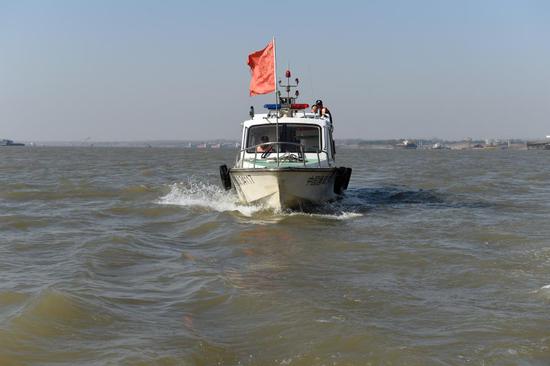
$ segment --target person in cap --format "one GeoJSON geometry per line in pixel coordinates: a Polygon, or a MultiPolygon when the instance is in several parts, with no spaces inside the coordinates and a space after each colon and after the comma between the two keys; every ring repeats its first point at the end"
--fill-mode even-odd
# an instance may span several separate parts
{"type": "Polygon", "coordinates": [[[323,106],[323,104],[322,100],[317,100],[312,107],[312,111],[314,114],[318,114],[322,117],[328,116],[331,123],[332,123],[332,116],[328,108],[323,106]]]}

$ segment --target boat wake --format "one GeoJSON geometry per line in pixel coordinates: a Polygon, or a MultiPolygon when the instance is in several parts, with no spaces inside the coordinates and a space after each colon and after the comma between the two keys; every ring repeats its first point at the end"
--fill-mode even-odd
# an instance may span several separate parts
{"type": "Polygon", "coordinates": [[[380,208],[389,206],[394,207],[400,207],[408,205],[440,206],[446,203],[436,192],[429,190],[412,190],[401,187],[383,187],[381,188],[351,188],[346,191],[342,197],[335,201],[321,205],[307,207],[297,211],[314,215],[329,215],[340,216],[343,218],[350,218],[360,216],[366,213],[380,208]]]}
{"type": "Polygon", "coordinates": [[[323,218],[341,220],[347,220],[363,216],[363,213],[352,212],[348,212],[328,210],[319,209],[312,212],[310,211],[290,211],[282,213],[282,215],[293,216],[303,216],[323,218]]]}
{"type": "Polygon", "coordinates": [[[445,204],[445,200],[436,191],[419,189],[409,189],[405,187],[393,186],[388,187],[372,188],[361,188],[349,189],[342,200],[342,204],[360,211],[374,209],[378,207],[389,206],[399,207],[405,205],[416,205],[433,206],[445,204]]]}
{"type": "Polygon", "coordinates": [[[200,207],[219,212],[234,212],[236,211],[245,216],[251,216],[256,213],[266,209],[260,206],[250,205],[245,205],[240,203],[237,196],[231,192],[226,191],[218,186],[201,182],[182,182],[172,184],[168,193],[157,201],[161,204],[194,207],[200,207]]]}
{"type": "Polygon", "coordinates": [[[308,206],[298,210],[275,211],[270,208],[258,205],[249,205],[241,203],[235,193],[231,191],[226,191],[217,185],[201,182],[180,182],[169,185],[169,192],[157,200],[158,204],[184,206],[202,208],[209,210],[221,212],[237,212],[245,216],[250,217],[260,215],[262,219],[267,219],[274,216],[281,217],[305,215],[307,216],[343,220],[350,219],[364,215],[361,213],[349,211],[345,211],[345,204],[343,205],[339,202],[328,203],[323,205],[308,206]]]}
{"type": "Polygon", "coordinates": [[[399,207],[411,205],[418,205],[439,207],[450,204],[442,199],[439,194],[429,190],[409,190],[398,187],[372,188],[363,188],[349,189],[341,199],[333,202],[317,205],[305,206],[297,210],[274,211],[269,208],[257,205],[249,205],[241,203],[235,193],[231,191],[226,191],[217,185],[203,182],[190,181],[170,184],[168,193],[158,199],[157,203],[161,204],[203,208],[208,210],[220,212],[237,212],[247,217],[260,216],[264,219],[275,216],[280,217],[304,216],[343,220],[353,219],[362,216],[376,209],[389,206],[394,207],[399,207]]]}

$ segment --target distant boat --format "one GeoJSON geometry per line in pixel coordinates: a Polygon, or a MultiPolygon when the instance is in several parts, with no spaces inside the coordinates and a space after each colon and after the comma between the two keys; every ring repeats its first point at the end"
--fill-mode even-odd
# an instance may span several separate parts
{"type": "Polygon", "coordinates": [[[198,144],[196,147],[200,149],[204,149],[208,147],[207,146],[204,142],[203,144],[198,144]]]}
{"type": "Polygon", "coordinates": [[[0,146],[25,146],[25,144],[23,143],[17,143],[11,140],[7,139],[3,139],[1,140],[0,141],[0,146]]]}
{"type": "Polygon", "coordinates": [[[217,143],[219,144],[214,144],[210,145],[210,148],[215,149],[219,149],[221,148],[221,144],[217,143]]]}
{"type": "Polygon", "coordinates": [[[415,142],[406,139],[401,142],[395,145],[396,148],[403,149],[417,149],[417,145],[415,142]]]}
{"type": "Polygon", "coordinates": [[[447,146],[443,145],[440,143],[435,143],[431,148],[431,149],[436,150],[449,150],[451,149],[447,146]]]}

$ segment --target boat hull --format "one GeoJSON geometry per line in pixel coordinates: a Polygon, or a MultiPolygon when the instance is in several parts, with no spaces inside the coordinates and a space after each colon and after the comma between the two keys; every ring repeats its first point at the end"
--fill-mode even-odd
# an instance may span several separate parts
{"type": "Polygon", "coordinates": [[[265,169],[252,169],[234,168],[229,170],[232,185],[236,190],[240,200],[247,204],[260,204],[277,210],[298,208],[308,204],[317,204],[329,201],[337,197],[334,191],[335,180],[337,175],[337,168],[287,168],[265,169]]]}

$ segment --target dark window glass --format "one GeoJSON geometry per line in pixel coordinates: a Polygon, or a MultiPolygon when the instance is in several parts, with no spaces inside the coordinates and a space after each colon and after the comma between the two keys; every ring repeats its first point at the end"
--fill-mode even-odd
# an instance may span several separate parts
{"type": "MultiPolygon", "coordinates": [[[[315,153],[320,150],[321,142],[321,137],[320,128],[317,126],[298,124],[279,124],[279,152],[283,153],[288,152],[299,152],[302,144],[305,152],[315,153]]],[[[254,153],[254,146],[267,142],[276,142],[276,126],[273,124],[259,125],[250,127],[248,131],[247,142],[247,152],[254,153]]],[[[272,151],[277,152],[277,145],[273,145],[272,151]]],[[[262,151],[266,148],[260,148],[259,151],[262,151]]]]}
{"type": "Polygon", "coordinates": [[[329,136],[331,147],[331,157],[334,159],[336,153],[335,142],[332,136],[332,131],[329,131],[329,136]]]}

